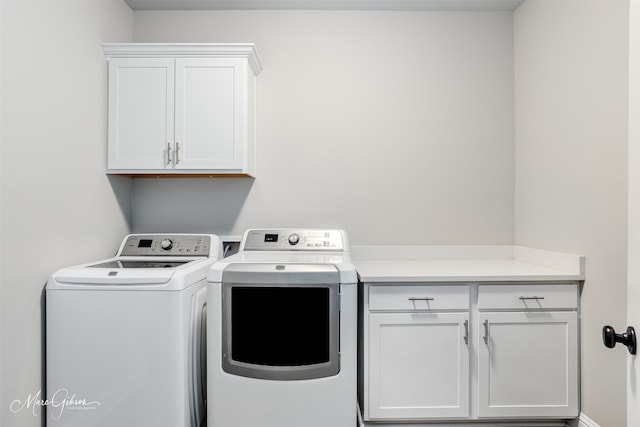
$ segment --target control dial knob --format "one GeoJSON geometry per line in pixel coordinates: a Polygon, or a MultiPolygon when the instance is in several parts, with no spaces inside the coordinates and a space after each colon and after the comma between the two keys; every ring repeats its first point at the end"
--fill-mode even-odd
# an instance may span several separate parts
{"type": "Polygon", "coordinates": [[[296,233],[289,235],[288,240],[288,241],[290,244],[291,245],[295,245],[299,243],[299,237],[296,233]]]}
{"type": "Polygon", "coordinates": [[[173,245],[173,241],[170,239],[163,239],[160,243],[160,247],[164,250],[168,250],[172,249],[173,245]]]}

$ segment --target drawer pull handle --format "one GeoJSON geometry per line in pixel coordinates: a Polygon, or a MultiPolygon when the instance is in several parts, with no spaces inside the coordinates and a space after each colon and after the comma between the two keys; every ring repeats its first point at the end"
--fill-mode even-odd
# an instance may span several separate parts
{"type": "Polygon", "coordinates": [[[432,301],[435,299],[431,297],[409,297],[408,300],[411,301],[432,301]]]}
{"type": "Polygon", "coordinates": [[[520,296],[519,299],[524,301],[525,300],[541,300],[546,298],[543,296],[532,296],[528,297],[524,296],[520,296]]]}

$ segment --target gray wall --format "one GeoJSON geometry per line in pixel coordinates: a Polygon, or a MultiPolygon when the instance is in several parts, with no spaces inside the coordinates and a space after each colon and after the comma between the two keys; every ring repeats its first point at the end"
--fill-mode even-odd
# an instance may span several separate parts
{"type": "Polygon", "coordinates": [[[135,12],[135,42],[255,42],[265,70],[258,76],[257,179],[171,180],[144,179],[133,181],[133,227],[135,231],[208,231],[223,235],[238,234],[250,227],[279,226],[341,227],[348,230],[353,244],[510,244],[513,239],[513,34],[512,12],[483,12],[273,11],[135,12]]]}
{"type": "Polygon", "coordinates": [[[23,400],[41,390],[42,338],[42,291],[48,276],[57,268],[111,255],[128,229],[127,219],[130,209],[130,185],[127,179],[108,179],[104,173],[106,158],[106,68],[101,47],[103,41],[131,41],[134,15],[122,1],[4,1],[0,2],[2,117],[0,158],[0,202],[2,209],[0,224],[0,340],[2,344],[0,379],[0,426],[41,426],[40,407],[12,413],[9,404],[16,399],[23,400]]]}
{"type": "Polygon", "coordinates": [[[601,344],[602,325],[610,324],[623,331],[626,327],[627,189],[628,45],[628,1],[527,1],[515,12],[515,121],[516,125],[515,166],[516,175],[515,244],[586,254],[587,277],[582,298],[582,411],[601,426],[626,426],[626,354],[622,349],[608,350],[601,344]]]}

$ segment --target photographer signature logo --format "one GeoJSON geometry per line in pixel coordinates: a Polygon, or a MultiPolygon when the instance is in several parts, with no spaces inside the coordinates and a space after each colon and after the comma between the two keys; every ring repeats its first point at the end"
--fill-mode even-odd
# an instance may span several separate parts
{"type": "Polygon", "coordinates": [[[31,410],[34,416],[37,416],[37,408],[49,407],[48,411],[51,415],[52,419],[59,420],[65,411],[70,410],[93,410],[102,404],[96,401],[89,401],[85,398],[80,398],[75,394],[71,394],[68,389],[63,388],[58,390],[48,399],[42,399],[41,394],[41,390],[34,394],[29,394],[25,400],[17,399],[13,400],[10,405],[11,412],[16,413],[26,410],[31,410]]]}

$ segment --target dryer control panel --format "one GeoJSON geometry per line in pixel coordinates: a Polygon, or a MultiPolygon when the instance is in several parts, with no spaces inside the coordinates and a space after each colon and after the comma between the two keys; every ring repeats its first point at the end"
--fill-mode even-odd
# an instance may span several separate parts
{"type": "Polygon", "coordinates": [[[127,236],[117,256],[203,256],[207,257],[210,256],[211,244],[211,237],[207,235],[175,234],[139,234],[127,236]]]}
{"type": "Polygon", "coordinates": [[[259,230],[249,230],[245,233],[243,241],[241,246],[241,250],[250,251],[271,250],[292,251],[348,251],[348,247],[346,234],[343,230],[307,229],[263,229],[259,230]]]}

